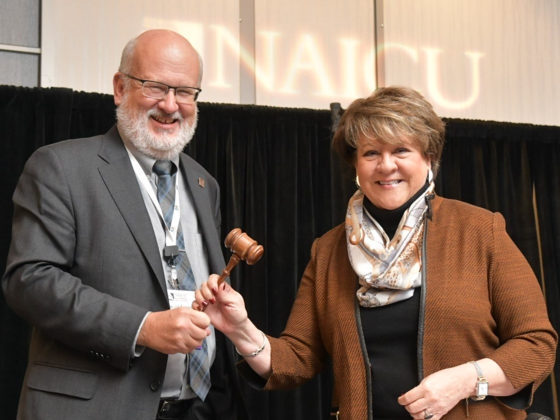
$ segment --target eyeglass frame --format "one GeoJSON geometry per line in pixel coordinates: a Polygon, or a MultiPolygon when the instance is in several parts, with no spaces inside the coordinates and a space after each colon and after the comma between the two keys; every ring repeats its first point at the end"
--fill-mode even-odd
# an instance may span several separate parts
{"type": "Polygon", "coordinates": [[[202,91],[202,89],[197,87],[183,86],[174,87],[161,82],[149,80],[144,80],[130,75],[125,73],[120,73],[125,76],[142,83],[142,93],[144,96],[153,99],[160,100],[164,99],[172,88],[174,90],[175,98],[177,98],[177,89],[194,89],[196,92],[194,96],[193,103],[196,102],[199,95],[202,91]],[[158,98],[147,95],[144,91],[144,83],[147,82],[155,83],[166,86],[167,90],[163,96],[164,97],[158,98]]]}

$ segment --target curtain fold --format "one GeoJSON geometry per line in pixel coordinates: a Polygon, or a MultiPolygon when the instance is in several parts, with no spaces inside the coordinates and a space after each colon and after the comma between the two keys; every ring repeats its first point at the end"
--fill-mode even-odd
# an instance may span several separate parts
{"type": "MultiPolygon", "coordinates": [[[[531,168],[535,189],[537,213],[539,225],[540,243],[542,251],[542,275],[541,279],[551,321],[556,330],[560,332],[560,228],[560,168],[558,164],[560,160],[560,136],[557,129],[545,129],[538,141],[533,141],[528,144],[531,168]]],[[[554,371],[555,383],[551,393],[555,395],[560,388],[560,354],[558,351],[554,371]]]]}
{"type": "MultiPolygon", "coordinates": [[[[232,283],[244,296],[251,319],[265,332],[275,336],[282,332],[294,301],[301,276],[308,262],[313,240],[343,221],[348,200],[355,190],[352,173],[331,150],[331,112],[306,109],[200,103],[198,128],[195,137],[185,149],[217,179],[221,187],[222,239],[234,228],[240,228],[265,247],[264,257],[253,266],[241,263],[233,270],[232,283]]],[[[542,281],[553,326],[560,328],[560,293],[558,289],[560,261],[560,170],[557,164],[560,151],[560,128],[465,120],[447,120],[447,141],[436,185],[436,192],[444,197],[458,199],[504,214],[508,231],[542,281]],[[540,243],[532,205],[533,183],[536,190],[540,243]],[[542,249],[543,278],[539,245],[542,249]]],[[[115,123],[113,96],[62,89],[24,88],[0,85],[0,204],[0,272],[4,271],[10,239],[12,211],[11,196],[28,157],[40,146],[71,138],[86,137],[106,132],[115,123]]],[[[329,366],[324,373],[297,390],[266,393],[256,391],[241,383],[252,418],[266,420],[294,419],[319,420],[328,418],[332,385],[331,371],[329,366]]],[[[6,420],[14,419],[26,364],[29,328],[9,310],[4,299],[0,296],[0,412],[6,420]]],[[[534,410],[553,416],[554,391],[550,380],[537,393],[534,410]]],[[[226,262],[231,254],[224,248],[226,262]]]]}
{"type": "Polygon", "coordinates": [[[526,125],[457,120],[446,120],[447,126],[446,142],[442,159],[441,169],[437,179],[437,192],[444,197],[460,200],[497,212],[502,213],[507,223],[506,227],[509,234],[528,260],[536,274],[540,272],[540,263],[532,198],[532,182],[526,142],[532,139],[531,132],[526,125]],[[509,130],[511,137],[506,136],[509,130]]]}

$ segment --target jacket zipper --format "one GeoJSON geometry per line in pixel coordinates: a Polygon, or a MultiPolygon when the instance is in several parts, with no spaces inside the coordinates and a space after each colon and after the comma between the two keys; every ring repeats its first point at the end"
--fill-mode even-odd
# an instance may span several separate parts
{"type": "MultiPolygon", "coordinates": [[[[362,327],[359,304],[357,298],[355,298],[355,315],[357,326],[358,334],[366,371],[367,398],[368,416],[367,420],[373,420],[372,403],[372,387],[371,366],[368,354],[362,327]]],[[[359,286],[359,277],[357,277],[358,281],[358,288],[359,286]]]]}
{"type": "Polygon", "coordinates": [[[427,245],[428,219],[426,216],[424,226],[424,231],[422,243],[422,268],[421,291],[419,315],[418,335],[417,344],[417,355],[418,373],[419,383],[423,380],[424,376],[423,361],[423,345],[424,337],[425,315],[425,309],[427,286],[427,259],[426,255],[427,245]]]}

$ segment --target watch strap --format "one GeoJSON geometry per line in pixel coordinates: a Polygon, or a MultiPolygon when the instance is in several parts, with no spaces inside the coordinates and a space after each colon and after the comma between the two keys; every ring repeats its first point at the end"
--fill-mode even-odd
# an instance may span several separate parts
{"type": "Polygon", "coordinates": [[[467,363],[473,364],[476,369],[477,373],[477,375],[479,378],[479,379],[484,376],[481,369],[479,365],[476,361],[470,361],[467,363]]]}
{"type": "Polygon", "coordinates": [[[486,398],[487,394],[483,395],[479,395],[478,391],[481,383],[485,383],[488,384],[488,382],[484,376],[482,370],[477,362],[473,361],[469,361],[468,363],[474,365],[475,368],[477,372],[477,379],[476,394],[475,396],[471,396],[471,399],[478,401],[484,400],[486,398]]]}

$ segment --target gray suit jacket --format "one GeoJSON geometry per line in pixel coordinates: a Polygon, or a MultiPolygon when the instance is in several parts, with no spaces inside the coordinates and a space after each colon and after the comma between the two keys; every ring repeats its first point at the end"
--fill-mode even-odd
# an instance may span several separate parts
{"type": "MultiPolygon", "coordinates": [[[[145,350],[142,356],[130,361],[131,348],[139,326],[147,311],[161,311],[169,308],[160,254],[135,174],[117,130],[114,126],[107,134],[87,139],[70,140],[41,148],[34,153],[27,163],[14,195],[13,238],[2,286],[9,306],[34,327],[28,366],[21,396],[18,419],[114,419],[155,420],[168,356],[149,349],[145,350]]],[[[220,240],[219,188],[215,180],[191,158],[182,153],[181,165],[194,201],[201,232],[207,244],[211,272],[220,273],[224,266],[220,240]],[[199,178],[204,179],[204,187],[199,186],[199,178]]],[[[197,408],[199,419],[236,419],[237,388],[234,381],[232,347],[217,333],[217,354],[212,370],[212,389],[206,401],[197,408]]]]}

